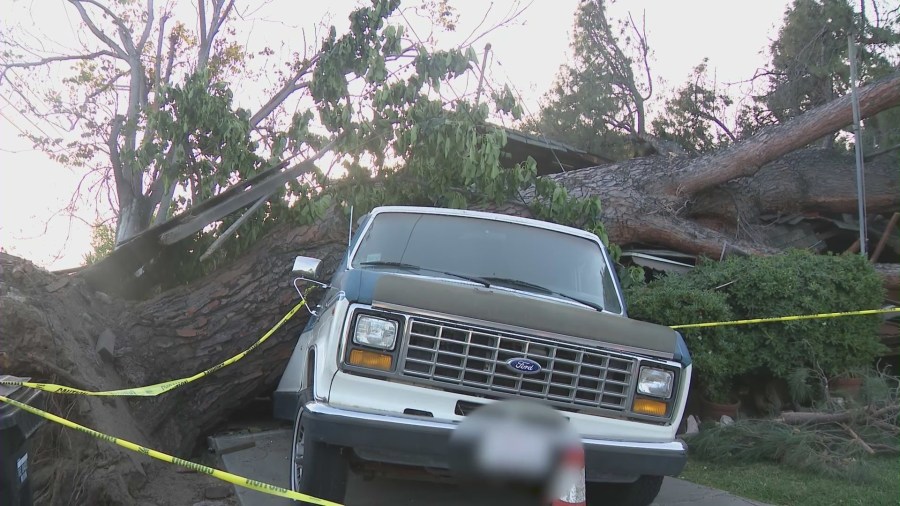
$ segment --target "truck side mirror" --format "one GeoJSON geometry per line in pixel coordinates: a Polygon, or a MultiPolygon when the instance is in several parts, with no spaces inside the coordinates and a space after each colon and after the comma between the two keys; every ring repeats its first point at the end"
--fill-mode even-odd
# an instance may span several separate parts
{"type": "Polygon", "coordinates": [[[292,272],[293,274],[312,280],[318,280],[318,272],[321,264],[321,260],[315,258],[302,256],[297,256],[294,261],[292,272]]]}

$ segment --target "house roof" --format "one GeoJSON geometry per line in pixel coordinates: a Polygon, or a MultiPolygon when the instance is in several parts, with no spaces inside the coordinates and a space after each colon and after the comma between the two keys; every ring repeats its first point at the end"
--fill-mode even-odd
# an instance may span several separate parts
{"type": "Polygon", "coordinates": [[[537,162],[538,175],[544,175],[612,163],[613,160],[600,155],[588,152],[562,142],[550,139],[543,135],[536,135],[505,128],[507,137],[507,143],[503,150],[502,164],[509,166],[523,162],[530,156],[537,162]]]}

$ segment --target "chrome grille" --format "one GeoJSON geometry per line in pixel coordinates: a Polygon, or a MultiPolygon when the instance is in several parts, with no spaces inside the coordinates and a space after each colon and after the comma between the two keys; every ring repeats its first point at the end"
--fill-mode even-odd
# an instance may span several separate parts
{"type": "Polygon", "coordinates": [[[475,389],[494,393],[497,397],[522,396],[546,400],[554,404],[577,409],[590,408],[624,411],[628,408],[628,401],[636,359],[615,355],[573,344],[547,341],[519,335],[465,326],[461,324],[429,320],[414,317],[409,319],[409,335],[400,363],[400,375],[451,389],[468,390],[475,389]],[[508,369],[505,363],[510,359],[524,357],[538,362],[542,369],[539,373],[528,375],[518,374],[508,369]]]}

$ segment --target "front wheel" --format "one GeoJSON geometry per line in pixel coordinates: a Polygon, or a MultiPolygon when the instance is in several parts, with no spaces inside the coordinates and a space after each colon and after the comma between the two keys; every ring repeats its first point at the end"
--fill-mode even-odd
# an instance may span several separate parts
{"type": "Polygon", "coordinates": [[[660,490],[664,476],[642,476],[633,483],[586,483],[586,490],[587,505],[592,506],[648,506],[654,501],[660,490]]]}
{"type": "Polygon", "coordinates": [[[318,498],[340,503],[344,503],[348,473],[348,463],[342,448],[314,441],[305,436],[305,432],[301,422],[304,410],[301,405],[294,425],[290,469],[292,490],[318,498]]]}

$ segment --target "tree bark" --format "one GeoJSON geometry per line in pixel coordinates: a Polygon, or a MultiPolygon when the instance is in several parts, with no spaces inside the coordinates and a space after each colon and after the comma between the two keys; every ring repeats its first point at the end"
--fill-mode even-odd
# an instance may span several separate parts
{"type": "MultiPolygon", "coordinates": [[[[347,221],[341,211],[333,210],[314,226],[284,226],[262,239],[253,251],[201,280],[162,293],[146,301],[129,302],[96,291],[79,276],[54,275],[33,266],[30,262],[0,252],[0,371],[93,391],[126,388],[186,377],[220,363],[252,345],[299,301],[290,272],[294,255],[322,257],[324,274],[331,275],[347,245],[347,221]],[[97,337],[106,330],[115,336],[114,356],[108,361],[96,350],[97,337]]],[[[212,429],[223,422],[229,413],[257,396],[272,391],[310,314],[302,309],[262,345],[240,361],[199,380],[155,398],[115,398],[47,394],[48,410],[94,429],[188,459],[212,429]]],[[[48,504],[66,504],[71,490],[57,490],[59,482],[72,483],[78,472],[93,471],[84,484],[84,504],[134,504],[132,495],[147,480],[140,463],[150,460],[128,454],[107,443],[51,425],[33,448],[33,454],[53,456],[38,463],[48,469],[32,482],[48,504]],[[104,462],[102,469],[94,469],[98,461],[104,462]]],[[[313,292],[310,303],[314,305],[319,294],[313,292]]]]}
{"type": "MultiPolygon", "coordinates": [[[[324,270],[330,274],[347,245],[347,225],[341,212],[333,210],[326,218],[312,226],[296,227],[284,226],[261,240],[258,246],[235,262],[197,282],[165,292],[134,307],[134,316],[119,321],[124,343],[116,353],[116,367],[130,385],[142,385],[190,375],[215,365],[249,347],[299,301],[291,273],[294,256],[303,255],[324,259],[324,270]]],[[[133,410],[144,423],[144,429],[173,451],[188,452],[207,431],[222,420],[224,415],[256,396],[266,394],[276,383],[309,316],[307,310],[301,310],[265,343],[236,364],[163,396],[133,402],[133,410]]],[[[313,305],[319,294],[314,290],[311,299],[313,305]]]]}

